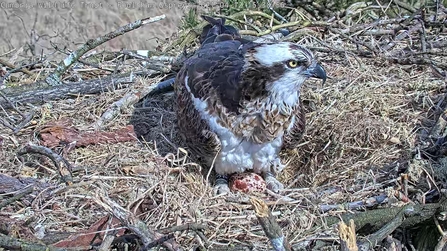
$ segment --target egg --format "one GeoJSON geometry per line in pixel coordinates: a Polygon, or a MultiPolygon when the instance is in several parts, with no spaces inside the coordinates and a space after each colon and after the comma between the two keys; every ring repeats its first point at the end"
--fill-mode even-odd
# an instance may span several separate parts
{"type": "Polygon", "coordinates": [[[266,188],[266,184],[263,178],[259,175],[255,173],[249,172],[245,172],[247,173],[238,173],[231,176],[230,175],[229,182],[229,186],[231,191],[234,192],[239,191],[245,193],[260,192],[264,192],[266,188]]]}

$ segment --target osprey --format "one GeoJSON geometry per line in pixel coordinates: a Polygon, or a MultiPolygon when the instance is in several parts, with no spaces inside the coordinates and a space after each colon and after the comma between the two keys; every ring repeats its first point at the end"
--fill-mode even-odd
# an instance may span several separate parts
{"type": "Polygon", "coordinates": [[[317,62],[311,51],[294,43],[287,42],[255,43],[241,38],[235,28],[224,24],[224,20],[210,19],[201,36],[201,46],[194,55],[186,60],[177,75],[174,85],[177,119],[180,134],[191,153],[195,155],[208,167],[214,166],[216,174],[215,194],[229,192],[228,178],[231,174],[252,171],[263,176],[269,189],[277,193],[283,186],[276,178],[277,174],[283,170],[284,166],[279,157],[280,151],[285,148],[295,148],[304,131],[305,117],[300,98],[300,89],[307,78],[314,77],[326,80],[326,72],[317,62]]]}

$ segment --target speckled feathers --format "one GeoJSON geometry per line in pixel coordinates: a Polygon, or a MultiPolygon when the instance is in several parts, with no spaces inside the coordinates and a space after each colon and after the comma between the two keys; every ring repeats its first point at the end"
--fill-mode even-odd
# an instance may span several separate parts
{"type": "Polygon", "coordinates": [[[308,77],[317,77],[325,79],[325,71],[318,65],[310,51],[296,44],[284,42],[272,43],[256,43],[243,40],[234,28],[224,25],[224,21],[212,19],[202,33],[201,39],[202,45],[191,58],[187,59],[178,74],[174,85],[177,104],[178,127],[190,152],[198,157],[208,166],[214,162],[217,174],[227,174],[244,172],[250,170],[260,174],[280,172],[283,168],[278,153],[284,147],[295,147],[304,132],[305,118],[299,97],[302,84],[308,77]]]}

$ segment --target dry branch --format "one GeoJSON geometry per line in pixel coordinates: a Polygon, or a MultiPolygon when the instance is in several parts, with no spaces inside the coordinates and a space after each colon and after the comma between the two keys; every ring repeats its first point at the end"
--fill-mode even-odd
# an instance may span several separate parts
{"type": "MultiPolygon", "coordinates": [[[[375,232],[365,237],[358,245],[360,250],[368,250],[384,239],[398,227],[409,228],[425,221],[433,217],[438,213],[445,210],[447,207],[447,199],[442,199],[441,202],[422,205],[416,205],[408,204],[402,207],[378,209],[354,214],[348,213],[341,215],[342,220],[345,222],[352,220],[356,223],[355,227],[357,232],[367,231],[368,233],[375,232]]],[[[339,217],[327,217],[327,223],[329,226],[337,224],[339,221],[339,217]]]]}
{"type": "Polygon", "coordinates": [[[33,251],[73,251],[90,250],[91,247],[87,247],[65,248],[57,248],[49,245],[45,245],[22,240],[5,235],[1,233],[0,234],[0,247],[5,248],[8,250],[12,250],[33,251]]]}
{"type": "Polygon", "coordinates": [[[10,204],[15,201],[16,201],[20,199],[26,195],[31,194],[33,191],[33,186],[29,186],[23,191],[21,191],[12,197],[7,199],[2,199],[4,200],[0,202],[0,209],[10,204]]]}
{"type": "Polygon", "coordinates": [[[344,251],[358,251],[358,249],[356,241],[356,237],[354,221],[351,219],[349,222],[349,226],[347,225],[342,221],[339,224],[339,231],[341,250],[344,251]]]}
{"type": "Polygon", "coordinates": [[[119,114],[120,112],[136,103],[142,98],[151,93],[170,89],[175,79],[172,78],[162,82],[147,87],[143,87],[142,89],[132,91],[128,93],[122,98],[111,105],[96,122],[94,125],[94,129],[100,129],[104,128],[106,124],[119,114]]]}
{"type": "MultiPolygon", "coordinates": [[[[18,67],[13,64],[12,64],[5,60],[0,59],[0,64],[4,65],[12,69],[10,72],[13,73],[11,72],[21,71],[21,72],[26,74],[30,76],[33,76],[34,74],[26,68],[35,64],[37,63],[28,64],[23,66],[18,67]]],[[[5,76],[0,83],[0,84],[3,83],[4,79],[8,78],[5,76]]]]}
{"type": "Polygon", "coordinates": [[[62,74],[74,63],[80,59],[84,54],[102,44],[110,40],[123,34],[141,27],[147,24],[159,21],[165,18],[165,14],[151,18],[147,18],[139,20],[121,27],[115,31],[109,33],[103,36],[99,37],[95,39],[88,40],[83,46],[75,51],[71,52],[69,56],[59,63],[57,69],[47,77],[45,81],[51,86],[57,86],[62,84],[61,79],[62,74]]]}
{"type": "Polygon", "coordinates": [[[112,90],[125,87],[126,85],[135,82],[135,76],[150,76],[155,73],[152,71],[141,71],[139,72],[129,73],[105,77],[106,78],[89,80],[85,81],[68,83],[61,86],[49,86],[42,82],[33,84],[32,86],[22,86],[15,88],[10,88],[3,90],[6,96],[11,101],[9,102],[0,99],[0,106],[4,108],[11,108],[11,103],[29,103],[33,104],[46,102],[48,101],[78,96],[80,94],[93,94],[112,90]]]}
{"type": "Polygon", "coordinates": [[[42,146],[38,146],[31,143],[30,143],[18,152],[18,155],[31,154],[40,154],[45,156],[51,159],[56,167],[61,178],[67,185],[69,185],[73,184],[73,180],[71,172],[72,168],[71,164],[65,159],[48,148],[42,146]]]}
{"type": "Polygon", "coordinates": [[[290,251],[291,247],[286,238],[283,234],[281,228],[276,221],[275,217],[272,214],[268,207],[263,200],[253,197],[249,199],[253,207],[256,215],[266,235],[269,239],[275,251],[290,251]]]}
{"type": "MultiPolygon", "coordinates": [[[[139,236],[143,244],[143,249],[146,249],[148,246],[153,245],[152,243],[165,236],[149,229],[145,223],[137,218],[134,214],[130,212],[109,198],[106,194],[102,193],[94,197],[94,201],[101,206],[107,211],[117,218],[129,229],[139,236]]],[[[165,241],[161,244],[166,248],[172,251],[177,250],[181,250],[176,244],[172,242],[165,241]]]]}

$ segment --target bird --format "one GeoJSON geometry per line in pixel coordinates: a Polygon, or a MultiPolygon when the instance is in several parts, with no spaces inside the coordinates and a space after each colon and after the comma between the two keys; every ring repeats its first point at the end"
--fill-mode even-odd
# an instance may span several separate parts
{"type": "Polygon", "coordinates": [[[228,179],[230,175],[237,173],[252,172],[259,174],[264,178],[268,189],[278,192],[285,187],[276,177],[286,167],[281,161],[279,154],[282,150],[296,148],[305,130],[305,115],[300,97],[301,87],[308,78],[318,78],[325,82],[327,77],[326,72],[311,51],[305,47],[291,42],[271,42],[257,43],[241,39],[236,29],[229,29],[221,21],[209,20],[210,26],[204,28],[201,37],[201,46],[194,54],[186,60],[176,76],[174,84],[175,109],[178,129],[183,141],[190,153],[194,155],[205,165],[214,168],[216,178],[214,184],[214,194],[229,193],[228,179]],[[217,25],[226,29],[214,29],[217,25]]]}
{"type": "MultiPolygon", "coordinates": [[[[199,38],[199,47],[209,43],[222,41],[229,40],[237,40],[242,42],[240,43],[247,43],[253,41],[266,41],[274,39],[279,36],[281,37],[287,35],[291,32],[285,28],[278,29],[279,33],[269,34],[260,37],[255,39],[242,38],[238,30],[233,26],[225,24],[226,20],[227,19],[223,17],[218,19],[205,15],[201,15],[202,19],[208,22],[203,28],[199,38]]],[[[174,88],[175,77],[164,80],[159,83],[149,92],[148,96],[154,96],[166,93],[172,92],[174,88]]],[[[183,52],[179,58],[180,64],[190,56],[186,51],[185,47],[183,52]]],[[[190,54],[193,55],[194,53],[190,54]]]]}
{"type": "MultiPolygon", "coordinates": [[[[224,17],[216,19],[212,17],[204,15],[201,15],[202,19],[208,22],[203,28],[199,38],[199,48],[204,45],[209,43],[227,40],[235,39],[240,41],[243,43],[248,43],[250,40],[242,38],[237,29],[233,26],[225,24],[226,20],[224,17]]],[[[150,91],[148,95],[149,97],[171,92],[174,90],[175,76],[174,78],[170,78],[159,83],[150,91]]],[[[191,55],[186,51],[185,47],[183,53],[179,56],[177,64],[182,64],[183,61],[187,59],[191,55]]],[[[191,54],[192,56],[195,52],[191,54]]]]}

